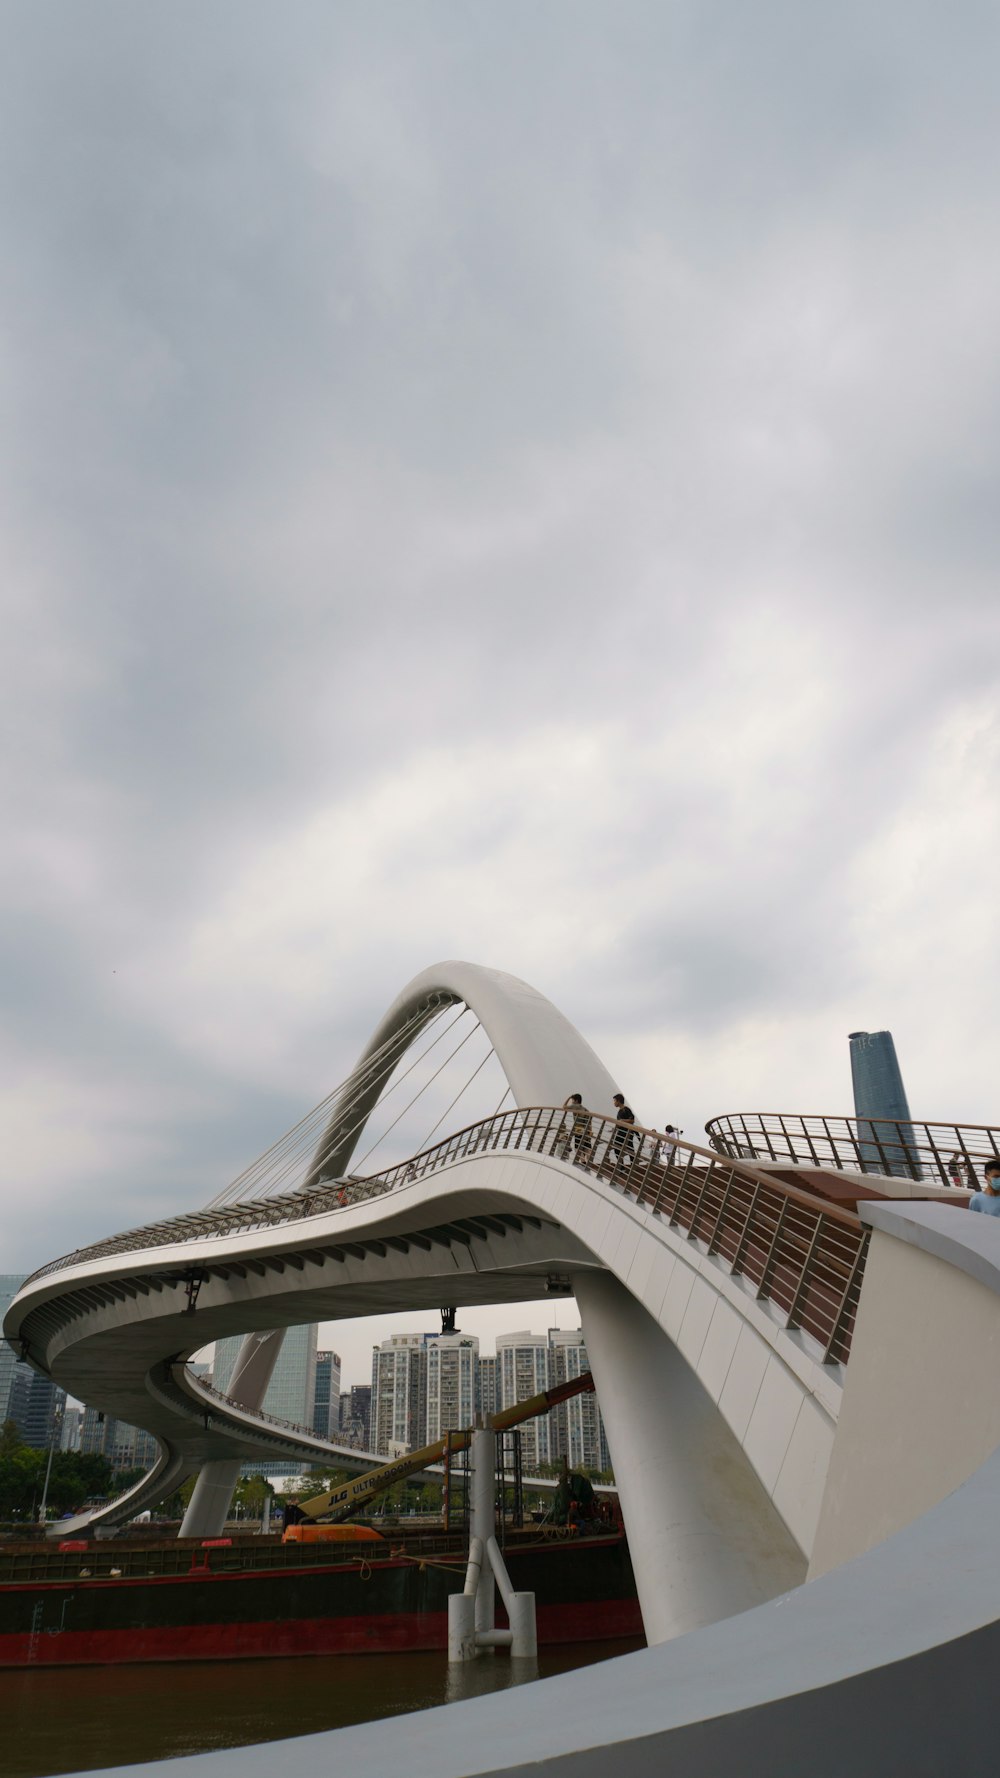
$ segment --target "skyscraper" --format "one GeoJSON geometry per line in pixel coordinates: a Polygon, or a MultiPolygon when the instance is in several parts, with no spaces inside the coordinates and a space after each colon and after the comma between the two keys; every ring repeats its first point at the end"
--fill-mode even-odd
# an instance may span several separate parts
{"type": "Polygon", "coordinates": [[[372,1448],[377,1454],[394,1456],[419,1447],[424,1441],[427,1362],[424,1334],[394,1334],[373,1349],[371,1415],[372,1448]]]}
{"type": "MultiPolygon", "coordinates": [[[[549,1387],[549,1348],[547,1336],[524,1331],[498,1336],[496,1342],[498,1397],[497,1409],[504,1410],[530,1398],[549,1387]]],[[[526,1472],[551,1460],[550,1427],[548,1416],[526,1421],[521,1428],[522,1459],[526,1472]]]]}
{"type": "MultiPolygon", "coordinates": [[[[66,1393],[48,1378],[20,1359],[14,1347],[0,1337],[0,1426],[9,1419],[14,1422],[24,1443],[41,1450],[47,1447],[61,1415],[66,1393]]],[[[2,1275],[0,1279],[0,1325],[10,1304],[25,1280],[25,1275],[2,1275]]]]}
{"type": "Polygon", "coordinates": [[[896,1123],[910,1124],[911,1116],[891,1032],[884,1030],[872,1033],[860,1031],[849,1034],[849,1040],[855,1107],[863,1171],[912,1178],[921,1178],[921,1169],[917,1152],[907,1140],[910,1130],[896,1128],[896,1123]]]}
{"type": "Polygon", "coordinates": [[[370,1451],[372,1447],[372,1385],[368,1383],[352,1383],[351,1389],[344,1390],[340,1400],[340,1436],[345,1444],[356,1447],[359,1451],[370,1451]]]}
{"type": "MultiPolygon", "coordinates": [[[[287,1328],[262,1407],[265,1412],[300,1427],[312,1429],[315,1406],[318,1327],[313,1323],[287,1328]]],[[[232,1376],[244,1336],[236,1335],[216,1341],[212,1380],[214,1387],[225,1392],[232,1376]]],[[[291,1467],[288,1461],[268,1461],[252,1460],[243,1465],[242,1474],[287,1475],[291,1467]]]]}
{"type": "MultiPolygon", "coordinates": [[[[546,1334],[523,1332],[498,1336],[496,1356],[480,1357],[477,1337],[458,1333],[398,1333],[373,1348],[373,1381],[369,1448],[382,1456],[394,1456],[440,1439],[446,1431],[472,1426],[477,1410],[490,1414],[515,1406],[557,1384],[576,1379],[590,1369],[582,1331],[552,1329],[546,1334]]],[[[603,1424],[595,1394],[587,1391],[519,1427],[522,1461],[526,1473],[565,1456],[571,1468],[597,1472],[611,1468],[603,1424]]],[[[360,1390],[341,1395],[341,1440],[348,1442],[351,1400],[360,1390]]]]}
{"type": "MultiPolygon", "coordinates": [[[[9,1342],[0,1337],[0,1425],[9,1418],[10,1397],[15,1372],[19,1364],[17,1353],[9,1342]]],[[[0,1326],[10,1304],[24,1281],[25,1275],[0,1275],[0,1326]]]]}
{"type": "Polygon", "coordinates": [[[497,1360],[495,1356],[481,1356],[479,1367],[479,1406],[483,1414],[491,1415],[498,1411],[499,1405],[497,1390],[497,1360]]]}
{"type": "MultiPolygon", "coordinates": [[[[581,1393],[558,1405],[549,1415],[551,1453],[553,1457],[565,1457],[571,1470],[603,1471],[611,1467],[596,1393],[581,1393]]],[[[549,1357],[549,1387],[580,1377],[590,1369],[582,1330],[550,1329],[548,1333],[549,1357]]]]}
{"type": "Polygon", "coordinates": [[[64,1407],[60,1437],[60,1449],[64,1451],[80,1451],[82,1430],[85,1410],[78,1405],[64,1407]]]}
{"type": "Polygon", "coordinates": [[[17,1363],[14,1368],[6,1416],[15,1423],[24,1443],[37,1449],[46,1449],[60,1425],[65,1393],[49,1377],[35,1371],[27,1364],[17,1363]]]}
{"type": "Polygon", "coordinates": [[[83,1413],[79,1446],[82,1453],[97,1453],[105,1456],[115,1471],[137,1468],[150,1469],[156,1461],[159,1453],[157,1442],[151,1434],[92,1407],[86,1407],[83,1413]]]}
{"type": "Polygon", "coordinates": [[[339,1426],[339,1411],[341,1364],[340,1356],[332,1351],[318,1351],[316,1355],[315,1388],[312,1427],[317,1436],[328,1439],[336,1437],[339,1426]]]}
{"type": "Polygon", "coordinates": [[[371,1385],[355,1385],[348,1391],[342,1391],[340,1397],[340,1411],[337,1435],[341,1443],[359,1449],[371,1449],[370,1429],[372,1390],[371,1385]]]}
{"type": "Polygon", "coordinates": [[[425,1348],[427,1369],[425,1430],[421,1443],[432,1443],[448,1431],[466,1427],[473,1423],[478,1391],[479,1338],[455,1332],[428,1337],[425,1348]]]}
{"type": "MultiPolygon", "coordinates": [[[[312,1427],[316,1396],[317,1325],[313,1323],[288,1328],[262,1405],[265,1412],[299,1426],[312,1427]]],[[[213,1386],[226,1392],[244,1336],[235,1334],[216,1342],[213,1370],[213,1386]]]]}

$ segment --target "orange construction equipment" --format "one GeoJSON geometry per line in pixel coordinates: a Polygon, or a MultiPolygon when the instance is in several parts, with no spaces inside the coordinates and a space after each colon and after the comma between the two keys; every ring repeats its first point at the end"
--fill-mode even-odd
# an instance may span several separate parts
{"type": "Polygon", "coordinates": [[[283,1543],[300,1543],[305,1544],[362,1541],[371,1542],[384,1540],[380,1532],[363,1525],[328,1523],[324,1524],[308,1523],[297,1523],[286,1528],[282,1539],[283,1543]]]}

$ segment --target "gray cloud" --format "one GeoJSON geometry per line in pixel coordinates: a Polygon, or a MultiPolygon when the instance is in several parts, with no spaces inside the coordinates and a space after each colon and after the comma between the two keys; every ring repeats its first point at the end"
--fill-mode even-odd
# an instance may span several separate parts
{"type": "Polygon", "coordinates": [[[995,13],[982,5],[843,8],[519,5],[461,15],[441,5],[168,8],[7,8],[0,130],[3,666],[4,950],[8,1194],[2,1245],[8,1267],[215,1190],[341,1075],[401,982],[436,956],[470,955],[526,975],[566,1007],[649,1115],[669,1101],[687,1127],[740,1098],[849,1102],[843,1035],[860,1022],[895,1026],[913,1098],[930,1115],[990,1118],[998,609],[995,593],[1000,251],[995,214],[995,13]]]}

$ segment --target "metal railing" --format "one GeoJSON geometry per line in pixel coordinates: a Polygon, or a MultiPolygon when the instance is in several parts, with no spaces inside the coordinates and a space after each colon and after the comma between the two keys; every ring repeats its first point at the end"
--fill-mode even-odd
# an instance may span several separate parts
{"type": "Polygon", "coordinates": [[[224,1408],[233,1409],[279,1430],[295,1434],[295,1443],[304,1438],[310,1446],[331,1447],[338,1449],[335,1442],[324,1438],[311,1427],[284,1419],[256,1407],[250,1407],[194,1374],[188,1366],[184,1366],[184,1388],[192,1404],[196,1406],[195,1397],[201,1395],[206,1397],[205,1408],[210,1414],[213,1400],[219,1402],[224,1408]]]}
{"type": "Polygon", "coordinates": [[[410,1159],[369,1178],[325,1182],[267,1201],[183,1216],[137,1229],[63,1257],[32,1276],[36,1279],[78,1263],[131,1251],[150,1253],[158,1246],[286,1225],[398,1190],[468,1157],[488,1152],[548,1154],[597,1175],[682,1231],[781,1312],[788,1329],[801,1329],[818,1342],[825,1360],[842,1363],[849,1353],[868,1235],[855,1214],[777,1180],[746,1161],[579,1109],[536,1107],[506,1111],[462,1129],[410,1159]]]}
{"type": "Polygon", "coordinates": [[[1000,1160],[1000,1129],[994,1127],[892,1120],[883,1118],[861,1119],[823,1114],[739,1113],[713,1118],[705,1127],[712,1149],[731,1158],[822,1167],[921,1181],[950,1188],[981,1189],[985,1164],[1000,1160]]]}

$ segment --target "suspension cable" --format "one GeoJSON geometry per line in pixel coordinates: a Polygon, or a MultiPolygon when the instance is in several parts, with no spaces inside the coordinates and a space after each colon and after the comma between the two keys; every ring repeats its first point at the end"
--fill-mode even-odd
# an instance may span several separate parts
{"type": "Polygon", "coordinates": [[[471,1029],[430,1078],[381,1135],[356,1165],[359,1170],[423,1094],[432,1084],[437,1077],[481,1026],[478,1019],[471,1029]]]}
{"type": "MultiPolygon", "coordinates": [[[[323,1166],[335,1143],[348,1140],[355,1130],[363,1126],[367,1119],[367,1112],[345,1133],[344,1120],[359,1103],[380,1068],[388,1066],[390,1071],[395,1068],[408,1047],[407,1033],[421,1015],[417,1014],[348,1078],[344,1086],[355,1089],[354,1096],[341,1110],[337,1124],[331,1132],[324,1117],[320,1122],[320,1131],[312,1130],[307,1146],[300,1144],[287,1160],[282,1170],[271,1177],[269,1195],[273,1195],[292,1173],[297,1171],[305,1155],[312,1153],[316,1140],[321,1138],[325,1145],[325,1152],[318,1161],[313,1154],[311,1171],[323,1166]]],[[[388,1097],[412,1069],[442,1038],[457,1020],[453,1018],[417,1059],[380,1097],[388,1097]]],[[[443,1008],[428,1023],[432,1025],[442,1016],[443,1008]]],[[[462,1005],[456,1018],[465,1010],[462,1005]]]]}
{"type": "MultiPolygon", "coordinates": [[[[353,1071],[288,1131],[231,1181],[205,1208],[218,1208],[237,1194],[250,1197],[276,1172],[283,1160],[291,1153],[293,1159],[315,1140],[317,1126],[322,1126],[338,1096],[356,1079],[363,1081],[379,1066],[388,1051],[402,1039],[420,1019],[426,1017],[426,1009],[417,1009],[399,1030],[389,1036],[368,1059],[361,1069],[353,1071]]],[[[446,1008],[442,1007],[429,1023],[435,1023],[446,1008]]],[[[353,1109],[355,1099],[347,1109],[353,1109]]]]}
{"type": "MultiPolygon", "coordinates": [[[[349,1084],[353,1076],[348,1076],[290,1130],[239,1175],[209,1207],[214,1207],[234,1196],[249,1198],[260,1195],[270,1186],[272,1190],[288,1170],[287,1164],[282,1170],[282,1162],[294,1161],[313,1144],[320,1129],[324,1126],[334,1102],[349,1084]]],[[[364,1066],[363,1075],[368,1074],[384,1055],[417,1020],[420,1015],[415,1013],[401,1030],[386,1040],[364,1066]]]]}
{"type": "Polygon", "coordinates": [[[491,1046],[476,1068],[464,1084],[451,1103],[441,1115],[418,1147],[417,1152],[423,1152],[429,1145],[431,1139],[444,1120],[452,1111],[482,1069],[495,1053],[491,1046]]]}
{"type": "MultiPolygon", "coordinates": [[[[462,1002],[455,1016],[443,1028],[434,1039],[380,1096],[376,1103],[382,1104],[396,1089],[426,1058],[437,1045],[470,1009],[462,1002]]],[[[363,1128],[369,1120],[373,1106],[370,1111],[364,1113],[356,1123],[344,1132],[340,1125],[334,1135],[338,1141],[345,1142],[357,1131],[363,1128]]],[[[325,1155],[314,1163],[318,1167],[323,1166],[332,1149],[332,1142],[325,1155]]],[[[345,1113],[353,1109],[360,1101],[360,1094],[345,1109],[345,1113]]]]}

